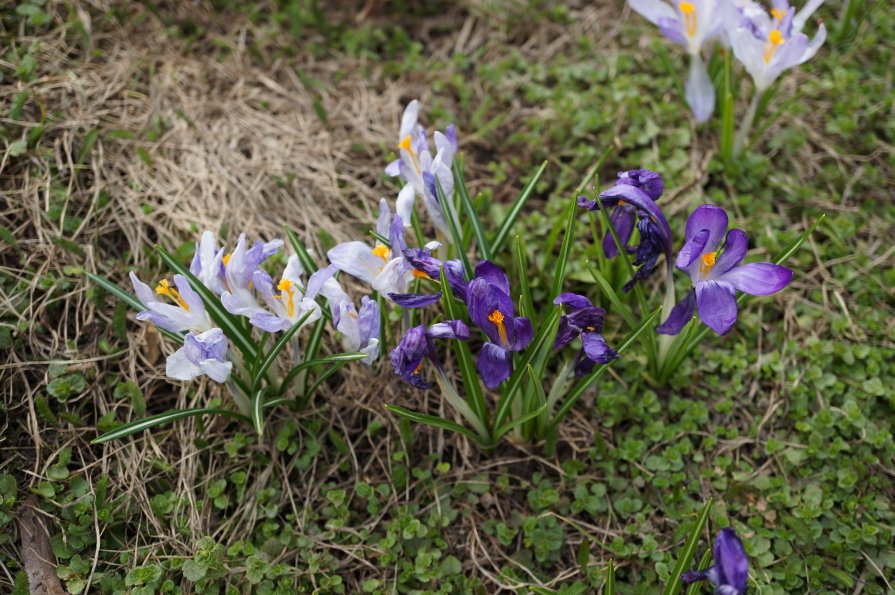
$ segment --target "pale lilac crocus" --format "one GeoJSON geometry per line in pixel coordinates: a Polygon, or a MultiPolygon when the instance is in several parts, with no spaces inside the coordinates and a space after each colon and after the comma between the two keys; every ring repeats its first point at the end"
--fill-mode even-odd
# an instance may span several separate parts
{"type": "Polygon", "coordinates": [[[683,301],[674,306],[667,320],[656,329],[659,334],[677,335],[697,311],[701,320],[718,335],[725,335],[736,322],[738,314],[736,290],[755,296],[765,296],[773,294],[784,288],[792,279],[793,271],[785,267],[767,262],[740,264],[747,253],[748,241],[745,231],[734,228],[727,232],[728,216],[723,209],[714,205],[706,204],[697,208],[688,219],[685,232],[685,243],[678,254],[675,265],[679,269],[688,273],[694,285],[683,301]],[[726,238],[722,249],[721,243],[726,233],[726,238]]]}
{"type": "Polygon", "coordinates": [[[662,33],[669,39],[685,48],[690,57],[689,73],[685,86],[685,96],[697,122],[701,123],[707,121],[713,112],[715,105],[714,89],[705,64],[701,56],[702,49],[724,31],[718,0],[688,0],[677,2],[667,2],[663,0],[629,0],[630,7],[659,27],[662,33]]]}
{"type": "Polygon", "coordinates": [[[205,230],[197,243],[193,259],[190,266],[190,272],[194,275],[209,289],[218,295],[222,294],[227,290],[224,274],[224,266],[223,262],[225,250],[218,245],[213,232],[205,230]]]}
{"type": "Polygon", "coordinates": [[[223,383],[229,378],[233,364],[227,360],[228,341],[221,328],[212,328],[201,333],[189,332],[184,339],[184,345],[173,354],[167,358],[166,367],[166,375],[171,378],[185,381],[192,380],[202,375],[206,375],[216,382],[223,383]]]}
{"type": "Polygon", "coordinates": [[[333,316],[333,325],[341,337],[343,347],[346,352],[360,352],[368,355],[360,362],[370,365],[380,356],[381,319],[378,303],[367,296],[362,296],[361,305],[358,310],[351,299],[335,279],[329,279],[322,286],[320,294],[326,298],[333,316]]]}
{"type": "Polygon", "coordinates": [[[436,228],[450,238],[450,228],[447,222],[446,213],[450,214],[456,222],[456,214],[451,204],[442,205],[438,198],[436,180],[440,183],[445,197],[450,200],[453,196],[454,184],[452,169],[453,158],[458,148],[458,141],[455,128],[452,124],[442,133],[438,131],[434,132],[435,154],[431,153],[425,129],[418,123],[420,105],[418,100],[413,100],[407,106],[402,116],[397,146],[400,157],[385,168],[385,174],[394,177],[399,177],[406,183],[397,196],[395,208],[405,227],[410,226],[413,208],[416,197],[421,197],[436,228]]]}
{"type": "Polygon", "coordinates": [[[232,314],[246,316],[250,316],[261,309],[254,292],[253,285],[253,277],[263,261],[277,252],[283,244],[282,240],[275,240],[265,243],[259,240],[254,243],[251,247],[247,248],[245,234],[240,234],[236,247],[233,252],[223,257],[224,269],[224,278],[226,289],[221,296],[222,303],[226,310],[232,314]]]}
{"type": "Polygon", "coordinates": [[[159,327],[172,332],[194,331],[200,333],[211,329],[213,325],[200,296],[193,290],[185,276],[175,274],[173,286],[166,278],[160,281],[154,291],[146,284],[139,280],[135,273],[131,272],[130,277],[136,296],[146,309],[137,314],[137,320],[149,320],[159,327]],[[169,301],[163,301],[165,297],[169,301]]]}
{"type": "Polygon", "coordinates": [[[262,298],[268,309],[259,308],[249,314],[249,322],[255,327],[268,332],[286,331],[303,319],[302,325],[299,330],[319,319],[322,315],[321,308],[315,300],[324,282],[335,274],[335,267],[328,267],[319,270],[311,275],[305,288],[302,281],[303,269],[297,256],[293,254],[289,258],[283,274],[275,288],[272,279],[264,269],[258,269],[253,275],[253,283],[258,295],[262,298]]]}

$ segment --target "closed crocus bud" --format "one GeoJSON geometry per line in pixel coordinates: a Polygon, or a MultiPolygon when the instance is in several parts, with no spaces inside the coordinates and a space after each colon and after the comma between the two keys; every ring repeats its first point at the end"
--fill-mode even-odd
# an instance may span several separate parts
{"type": "Polygon", "coordinates": [[[704,571],[687,571],[682,577],[682,583],[688,584],[704,580],[708,580],[715,586],[717,595],[743,595],[747,594],[748,574],[748,559],[741,541],[732,528],[726,528],[719,533],[716,539],[713,550],[714,566],[704,571]]]}

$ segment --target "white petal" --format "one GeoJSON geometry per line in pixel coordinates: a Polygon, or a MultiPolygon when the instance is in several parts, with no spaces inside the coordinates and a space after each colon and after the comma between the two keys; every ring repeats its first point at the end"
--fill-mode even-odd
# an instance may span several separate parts
{"type": "Polygon", "coordinates": [[[396,200],[396,214],[401,217],[404,226],[407,227],[411,226],[413,208],[416,194],[412,184],[406,184],[399,193],[396,200]]]}
{"type": "Polygon", "coordinates": [[[360,349],[360,351],[369,355],[361,361],[365,364],[370,365],[378,358],[380,350],[379,341],[377,338],[372,338],[366,346],[360,349]]]}
{"type": "Polygon", "coordinates": [[[171,378],[185,381],[194,379],[202,374],[202,370],[187,359],[184,348],[180,348],[166,359],[166,375],[171,378]]]}
{"type": "Polygon", "coordinates": [[[213,380],[219,383],[225,382],[229,376],[233,365],[231,361],[223,362],[216,359],[209,359],[202,361],[199,365],[200,370],[213,380]]]}
{"type": "Polygon", "coordinates": [[[130,278],[137,298],[144,306],[148,306],[149,303],[157,301],[155,294],[149,286],[141,281],[139,279],[134,272],[130,272],[130,278]]]}
{"type": "Polygon", "coordinates": [[[412,133],[417,124],[419,110],[420,108],[420,102],[414,98],[406,107],[403,113],[400,127],[399,142],[412,133]]]}
{"type": "Polygon", "coordinates": [[[809,0],[803,8],[797,12],[792,22],[793,30],[797,32],[801,32],[808,20],[821,5],[823,4],[824,0],[809,0]]]}
{"type": "Polygon", "coordinates": [[[672,7],[660,0],[629,0],[629,4],[631,8],[646,18],[654,24],[658,24],[659,18],[677,18],[677,15],[672,7]]]}
{"type": "Polygon", "coordinates": [[[380,273],[376,276],[371,285],[377,291],[386,296],[391,293],[406,293],[409,284],[412,279],[412,270],[403,258],[395,258],[388,263],[380,273]]]}
{"type": "Polygon", "coordinates": [[[685,85],[685,93],[686,99],[698,123],[702,123],[708,120],[711,116],[715,106],[715,90],[705,65],[698,54],[691,57],[689,75],[685,85]]]}
{"type": "Polygon", "coordinates": [[[389,230],[392,220],[391,212],[385,198],[384,197],[380,199],[380,208],[376,228],[377,233],[382,236],[387,238],[389,234],[389,230]]]}
{"type": "Polygon", "coordinates": [[[374,278],[378,275],[384,264],[383,260],[372,253],[372,249],[365,243],[358,241],[353,241],[340,244],[331,249],[327,254],[330,261],[336,268],[360,279],[368,283],[372,283],[374,278]]]}

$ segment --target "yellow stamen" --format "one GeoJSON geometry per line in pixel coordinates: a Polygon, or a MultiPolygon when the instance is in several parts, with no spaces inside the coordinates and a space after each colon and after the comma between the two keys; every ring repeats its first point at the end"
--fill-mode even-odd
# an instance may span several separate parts
{"type": "Polygon", "coordinates": [[[358,315],[356,312],[352,311],[350,311],[349,313],[348,311],[348,316],[353,319],[358,319],[358,315]]]}
{"type": "Polygon", "coordinates": [[[699,266],[699,272],[706,276],[710,272],[716,263],[717,252],[710,252],[705,254],[701,258],[701,263],[699,266]]]}
{"type": "Polygon", "coordinates": [[[412,375],[416,375],[420,374],[420,372],[423,366],[423,362],[422,360],[414,370],[413,369],[412,375]]]}
{"type": "Polygon", "coordinates": [[[372,253],[376,256],[380,257],[384,262],[388,262],[389,251],[388,247],[382,244],[378,244],[372,249],[372,253]]]}
{"type": "Polygon", "coordinates": [[[588,326],[587,325],[586,330],[590,332],[595,332],[596,330],[594,326],[588,326]]]}
{"type": "Polygon", "coordinates": [[[781,9],[773,8],[770,11],[772,15],[777,21],[782,21],[786,15],[786,11],[781,9]]]}
{"type": "Polygon", "coordinates": [[[292,318],[294,314],[294,299],[295,291],[292,282],[287,279],[282,279],[277,286],[276,288],[287,295],[274,296],[275,298],[287,300],[287,314],[289,318],[292,318]]]}
{"type": "Polygon", "coordinates": [[[410,156],[415,169],[419,174],[420,170],[420,167],[417,161],[415,153],[412,148],[411,139],[411,135],[407,135],[398,145],[399,149],[406,150],[410,156]]]}
{"type": "Polygon", "coordinates": [[[496,325],[500,338],[501,342],[504,347],[508,347],[509,343],[506,328],[504,323],[505,317],[499,310],[495,310],[489,315],[488,320],[496,325]]]}
{"type": "Polygon", "coordinates": [[[677,4],[684,16],[685,27],[688,35],[693,38],[696,33],[697,21],[696,8],[694,4],[690,2],[684,1],[677,4]]]}
{"type": "Polygon", "coordinates": [[[181,297],[178,291],[171,286],[167,279],[161,279],[155,290],[158,295],[166,296],[175,301],[186,311],[189,312],[190,308],[181,297]]]}
{"type": "Polygon", "coordinates": [[[774,29],[770,32],[767,44],[766,44],[764,52],[764,60],[766,64],[769,64],[778,46],[784,43],[783,36],[779,30],[774,29]]]}
{"type": "Polygon", "coordinates": [[[232,256],[232,252],[222,257],[222,261],[225,267],[226,266],[227,266],[232,256]]]}
{"type": "Polygon", "coordinates": [[[413,269],[412,274],[413,277],[418,278],[430,280],[433,280],[429,275],[422,271],[415,269],[413,269]]]}

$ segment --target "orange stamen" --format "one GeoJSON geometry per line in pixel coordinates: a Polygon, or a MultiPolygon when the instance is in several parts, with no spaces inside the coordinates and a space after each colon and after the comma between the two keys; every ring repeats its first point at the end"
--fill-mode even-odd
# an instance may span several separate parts
{"type": "Polygon", "coordinates": [[[406,150],[410,156],[414,167],[419,174],[420,171],[420,167],[417,161],[415,153],[412,148],[411,135],[407,135],[398,145],[399,149],[406,150]]]}
{"type": "Polygon", "coordinates": [[[166,296],[175,301],[186,311],[189,312],[190,308],[182,298],[177,290],[171,286],[167,279],[162,279],[159,283],[155,290],[158,295],[166,296]]]}
{"type": "Polygon", "coordinates": [[[766,64],[770,63],[778,46],[784,43],[783,36],[779,30],[774,29],[770,32],[767,44],[766,44],[764,52],[764,60],[766,64]]]}
{"type": "Polygon", "coordinates": [[[684,16],[685,30],[686,28],[687,33],[691,38],[695,36],[697,24],[696,6],[690,2],[684,1],[678,3],[678,7],[679,7],[684,16]]]}
{"type": "Polygon", "coordinates": [[[287,299],[287,314],[289,318],[293,317],[295,308],[294,303],[294,297],[295,291],[292,282],[287,279],[282,279],[277,286],[277,289],[285,293],[287,295],[273,296],[278,299],[287,299]]]}
{"type": "Polygon", "coordinates": [[[382,244],[378,244],[372,249],[372,253],[376,256],[380,257],[384,262],[388,262],[389,251],[388,247],[382,244]]]}
{"type": "Polygon", "coordinates": [[[705,254],[701,258],[701,262],[698,269],[701,274],[707,275],[712,269],[716,263],[717,252],[710,252],[705,254]]]}
{"type": "Polygon", "coordinates": [[[501,342],[504,347],[508,347],[509,343],[506,328],[504,323],[505,317],[499,310],[495,310],[489,315],[488,320],[496,325],[500,338],[501,342]]]}

